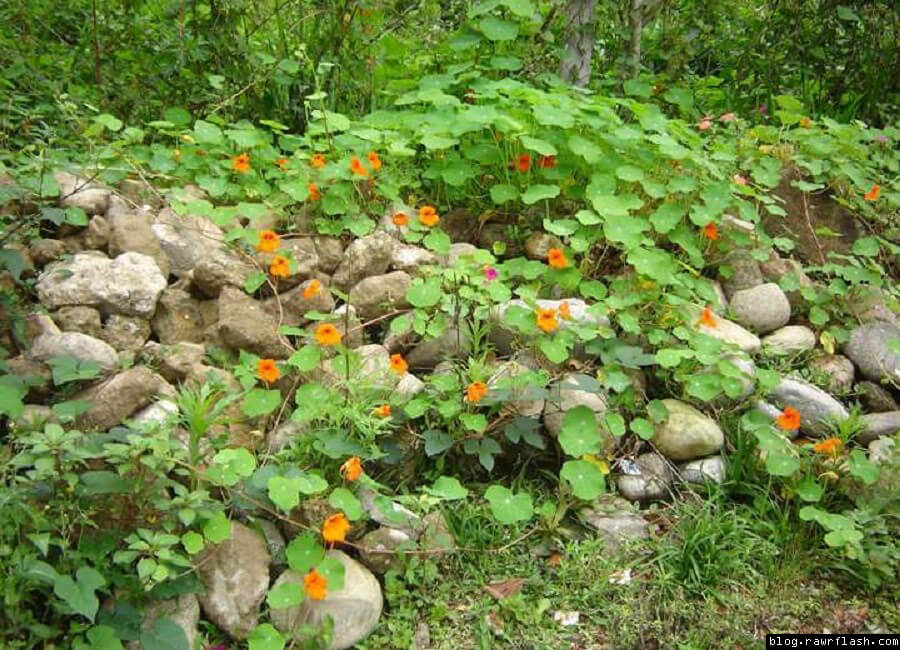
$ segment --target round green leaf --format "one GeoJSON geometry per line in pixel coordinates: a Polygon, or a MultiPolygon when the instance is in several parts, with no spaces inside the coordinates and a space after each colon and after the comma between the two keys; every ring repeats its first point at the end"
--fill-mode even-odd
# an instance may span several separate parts
{"type": "Polygon", "coordinates": [[[570,484],[576,497],[586,500],[596,499],[605,489],[605,478],[601,470],[593,463],[582,460],[570,460],[563,464],[559,475],[570,484]]]}
{"type": "Polygon", "coordinates": [[[533,503],[530,495],[523,492],[515,494],[505,487],[493,484],[485,493],[485,497],[488,501],[493,515],[500,523],[509,524],[530,519],[533,514],[533,503]]]}

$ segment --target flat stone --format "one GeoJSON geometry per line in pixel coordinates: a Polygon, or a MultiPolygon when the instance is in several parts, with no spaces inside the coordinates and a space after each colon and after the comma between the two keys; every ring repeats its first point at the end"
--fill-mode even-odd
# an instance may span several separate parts
{"type": "Polygon", "coordinates": [[[845,347],[844,352],[856,365],[864,377],[876,382],[889,381],[900,383],[900,355],[890,348],[890,341],[900,341],[900,326],[884,321],[875,321],[856,328],[851,332],[849,340],[845,347]]]}
{"type": "Polygon", "coordinates": [[[170,260],[163,250],[158,239],[151,227],[152,220],[145,215],[137,214],[129,211],[109,217],[109,252],[111,256],[116,256],[125,252],[137,252],[151,257],[156,263],[164,277],[168,277],[171,269],[170,260]]]}
{"type": "Polygon", "coordinates": [[[410,368],[418,370],[432,370],[443,360],[462,358],[469,354],[472,345],[471,336],[465,326],[461,331],[451,325],[438,337],[424,340],[417,344],[405,357],[410,368]]]}
{"type": "Polygon", "coordinates": [[[731,277],[721,280],[726,295],[729,299],[738,291],[745,290],[763,284],[764,280],[759,264],[749,251],[738,250],[731,253],[724,262],[732,271],[731,277]]]}
{"type": "Polygon", "coordinates": [[[861,444],[866,445],[878,438],[888,436],[892,436],[900,432],[900,410],[887,412],[866,414],[860,417],[864,427],[863,431],[857,436],[857,441],[861,444]]]}
{"type": "Polygon", "coordinates": [[[772,392],[770,397],[774,403],[782,409],[790,405],[797,410],[801,417],[800,430],[805,433],[820,436],[829,433],[828,422],[846,419],[850,415],[843,405],[831,395],[806,381],[785,376],[772,392]]]}
{"type": "Polygon", "coordinates": [[[411,245],[401,244],[395,246],[390,260],[390,268],[394,270],[404,271],[412,275],[416,275],[420,273],[423,267],[432,266],[437,266],[439,261],[436,255],[426,249],[411,245]]]}
{"type": "Polygon", "coordinates": [[[169,207],[160,212],[151,228],[162,250],[169,259],[171,273],[180,278],[186,276],[201,260],[217,257],[224,249],[224,235],[221,229],[207,217],[189,214],[181,216],[177,214],[169,207]]]}
{"type": "Polygon", "coordinates": [[[524,245],[525,254],[529,259],[543,261],[547,260],[550,249],[554,248],[561,249],[563,244],[558,237],[539,231],[535,231],[529,236],[524,245]]]}
{"type": "Polygon", "coordinates": [[[812,330],[804,326],[785,326],[764,337],[762,343],[764,349],[767,354],[778,355],[789,355],[814,349],[816,344],[816,336],[812,330]]]}
{"type": "Polygon", "coordinates": [[[630,541],[649,538],[649,523],[626,501],[619,498],[608,498],[612,496],[607,494],[605,499],[601,498],[598,502],[578,511],[578,517],[586,525],[600,533],[613,548],[630,541]]]}
{"type": "Polygon", "coordinates": [[[897,444],[895,438],[886,437],[882,437],[873,440],[868,444],[869,460],[874,464],[880,465],[888,462],[894,457],[897,452],[897,444]]]}
{"type": "Polygon", "coordinates": [[[766,333],[772,331],[787,324],[790,320],[791,310],[790,304],[785,294],[777,284],[771,283],[767,283],[746,289],[737,291],[730,297],[729,308],[736,316],[737,323],[755,332],[766,333]]]}

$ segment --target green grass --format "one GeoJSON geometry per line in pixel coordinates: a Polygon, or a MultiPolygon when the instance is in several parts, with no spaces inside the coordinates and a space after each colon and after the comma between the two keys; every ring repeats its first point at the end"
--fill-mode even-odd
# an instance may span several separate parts
{"type": "Polygon", "coordinates": [[[900,616],[893,605],[897,593],[869,594],[819,575],[814,537],[808,536],[803,546],[803,528],[787,527],[753,505],[734,504],[723,492],[705,498],[691,497],[658,511],[656,534],[649,540],[610,551],[601,539],[585,531],[539,531],[499,553],[488,548],[499,540],[513,541],[529,529],[500,528],[483,509],[471,503],[447,514],[461,547],[488,550],[461,552],[439,561],[410,558],[404,571],[385,576],[385,613],[377,632],[358,647],[365,649],[414,648],[414,631],[423,622],[430,628],[431,648],[459,650],[471,648],[576,648],[580,649],[631,648],[763,648],[765,632],[868,631],[867,624],[894,631],[900,629],[900,616]],[[516,578],[525,580],[521,591],[500,601],[484,591],[486,583],[516,578]],[[565,628],[552,620],[555,611],[579,611],[580,622],[565,628]],[[626,586],[609,582],[612,573],[630,567],[634,580],[626,586]],[[561,556],[558,566],[549,561],[548,553],[555,550],[561,556]]]}

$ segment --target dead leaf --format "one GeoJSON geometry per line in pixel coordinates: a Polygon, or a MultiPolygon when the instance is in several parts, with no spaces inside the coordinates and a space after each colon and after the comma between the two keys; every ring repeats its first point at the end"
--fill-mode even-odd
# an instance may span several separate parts
{"type": "Polygon", "coordinates": [[[560,566],[562,560],[562,556],[559,552],[555,552],[550,555],[547,561],[548,566],[552,567],[556,567],[560,566]]]}
{"type": "Polygon", "coordinates": [[[502,581],[493,582],[484,586],[484,590],[489,594],[498,600],[502,600],[519,592],[524,585],[525,580],[520,578],[515,578],[502,581]]]}

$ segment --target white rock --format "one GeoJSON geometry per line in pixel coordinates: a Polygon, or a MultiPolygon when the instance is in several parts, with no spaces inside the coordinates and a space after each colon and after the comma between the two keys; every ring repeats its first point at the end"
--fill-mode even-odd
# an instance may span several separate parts
{"type": "Polygon", "coordinates": [[[46,361],[55,357],[72,357],[81,361],[96,363],[102,371],[107,372],[111,371],[118,367],[118,355],[115,349],[103,341],[78,332],[64,332],[57,334],[44,334],[35,339],[28,353],[28,357],[36,361],[46,361]]]}
{"type": "Polygon", "coordinates": [[[816,344],[816,336],[812,330],[804,326],[785,326],[764,337],[762,343],[766,353],[780,355],[787,355],[814,349],[816,344]]]}
{"type": "Polygon", "coordinates": [[[89,216],[105,214],[110,200],[111,191],[91,182],[87,179],[78,177],[66,172],[56,172],[53,176],[59,186],[60,192],[60,205],[65,208],[76,207],[83,209],[89,216]]]}

